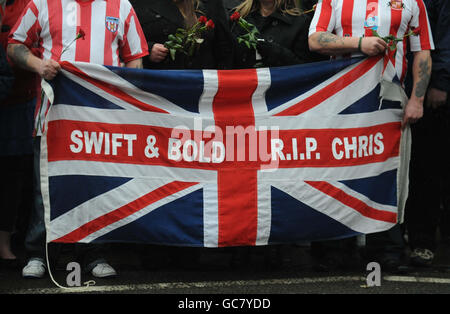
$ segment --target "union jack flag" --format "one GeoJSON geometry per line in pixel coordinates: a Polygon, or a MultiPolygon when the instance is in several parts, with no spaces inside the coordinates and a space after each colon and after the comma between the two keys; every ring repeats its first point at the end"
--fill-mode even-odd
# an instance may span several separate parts
{"type": "Polygon", "coordinates": [[[46,209],[47,242],[139,242],[186,246],[215,247],[246,245],[262,245],[307,240],[333,239],[387,230],[400,221],[407,188],[408,144],[401,130],[402,98],[392,97],[394,88],[382,82],[383,58],[374,58],[331,61],[287,67],[235,70],[158,71],[129,69],[80,63],[62,63],[62,73],[52,83],[54,97],[41,143],[41,184],[46,209]]]}

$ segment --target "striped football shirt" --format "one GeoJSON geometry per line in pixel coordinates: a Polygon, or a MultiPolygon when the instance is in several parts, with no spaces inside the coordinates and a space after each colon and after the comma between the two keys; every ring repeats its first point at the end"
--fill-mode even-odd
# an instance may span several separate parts
{"type": "MultiPolygon", "coordinates": [[[[430,50],[434,49],[434,45],[425,5],[422,0],[319,0],[313,19],[310,26],[309,35],[318,32],[331,32],[342,37],[351,37],[372,36],[372,29],[376,30],[381,37],[392,35],[398,38],[403,38],[410,30],[419,28],[419,36],[411,36],[397,44],[397,52],[391,55],[390,61],[395,69],[395,74],[400,81],[403,82],[407,69],[406,53],[408,48],[412,51],[430,50]]],[[[361,54],[356,53],[351,56],[356,56],[361,54]]]]}
{"type": "Polygon", "coordinates": [[[148,55],[148,46],[135,12],[128,0],[92,0],[88,1],[66,0],[32,0],[28,5],[12,30],[9,39],[9,43],[22,43],[29,47],[37,46],[41,48],[43,58],[58,61],[74,61],[108,65],[119,66],[121,61],[126,63],[135,59],[148,55]],[[84,33],[83,37],[73,41],[79,33],[84,33]]]}

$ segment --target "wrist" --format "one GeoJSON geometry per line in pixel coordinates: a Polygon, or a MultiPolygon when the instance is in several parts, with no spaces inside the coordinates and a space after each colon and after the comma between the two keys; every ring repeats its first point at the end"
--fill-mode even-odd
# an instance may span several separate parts
{"type": "Polygon", "coordinates": [[[423,106],[424,102],[424,97],[420,97],[420,98],[416,96],[413,94],[412,94],[408,102],[408,104],[413,104],[417,106],[423,106]]]}
{"type": "Polygon", "coordinates": [[[39,57],[30,56],[27,61],[27,65],[28,70],[30,70],[36,73],[41,76],[43,75],[44,65],[45,61],[43,59],[37,58],[39,57]]]}
{"type": "Polygon", "coordinates": [[[362,48],[362,43],[363,37],[359,37],[358,42],[358,47],[357,45],[358,52],[363,53],[362,48]]]}

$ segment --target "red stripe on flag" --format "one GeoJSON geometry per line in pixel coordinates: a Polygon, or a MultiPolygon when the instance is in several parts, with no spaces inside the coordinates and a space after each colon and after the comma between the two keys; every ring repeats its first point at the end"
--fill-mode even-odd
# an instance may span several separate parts
{"type": "Polygon", "coordinates": [[[123,219],[166,197],[195,185],[199,183],[174,181],[174,182],[165,185],[141,197],[130,203],[97,218],[85,224],[73,231],[53,241],[54,242],[71,243],[78,242],[88,236],[102,229],[107,226],[123,219]]]}
{"type": "Polygon", "coordinates": [[[257,170],[239,170],[233,169],[231,170],[224,170],[218,171],[218,206],[219,236],[218,243],[219,247],[230,246],[238,246],[255,245],[257,233],[257,218],[258,214],[257,207],[257,170]]]}
{"type": "Polygon", "coordinates": [[[357,211],[364,216],[373,219],[386,222],[393,223],[397,223],[397,214],[392,212],[377,209],[369,206],[362,201],[348,194],[325,181],[304,181],[308,184],[318,190],[328,195],[342,203],[347,206],[357,211]]]}
{"type": "MultiPolygon", "coordinates": [[[[218,241],[219,246],[255,245],[257,233],[257,170],[249,170],[223,169],[218,171],[218,228],[219,232],[218,241]]],[[[247,127],[254,124],[254,113],[252,103],[252,96],[257,87],[258,81],[256,70],[228,71],[218,71],[219,88],[214,100],[213,108],[216,125],[224,131],[228,125],[247,127]],[[228,100],[235,99],[234,103],[228,100]],[[249,86],[248,82],[254,83],[249,86]]]]}
{"type": "Polygon", "coordinates": [[[313,108],[321,103],[328,98],[336,94],[348,86],[356,80],[366,73],[375,66],[382,57],[383,56],[375,56],[367,59],[350,71],[343,75],[338,78],[337,80],[323,88],[307,98],[292,106],[274,115],[277,116],[290,116],[299,115],[313,108]]]}
{"type": "Polygon", "coordinates": [[[282,168],[327,167],[347,167],[382,162],[399,155],[399,146],[401,137],[400,122],[393,122],[358,128],[336,129],[325,129],[281,130],[275,135],[283,142],[283,148],[280,154],[275,153],[275,160],[271,154],[271,135],[255,138],[255,145],[251,145],[250,131],[247,136],[234,133],[235,140],[224,143],[224,161],[217,163],[211,162],[212,152],[210,134],[202,135],[192,131],[179,133],[185,139],[180,139],[179,149],[173,149],[168,138],[176,138],[177,129],[146,125],[75,121],[62,119],[54,121],[49,121],[47,137],[48,149],[48,162],[77,160],[144,165],[199,169],[215,171],[226,170],[240,172],[244,170],[258,171],[263,165],[282,168]],[[155,137],[159,156],[150,158],[146,156],[149,134],[155,137]],[[183,156],[187,150],[187,156],[193,156],[193,146],[183,146],[188,140],[196,147],[197,155],[190,160],[183,156]],[[306,138],[314,141],[317,147],[313,150],[307,149],[306,138]],[[246,141],[237,141],[238,136],[246,137],[246,141]],[[170,158],[178,152],[179,156],[177,160],[170,158]],[[126,139],[125,135],[134,136],[134,140],[126,139]],[[209,162],[201,161],[202,157],[209,158],[209,162]],[[269,156],[270,161],[262,159],[269,156]],[[114,139],[113,134],[119,135],[114,139]],[[202,154],[200,147],[204,147],[202,154]],[[254,159],[250,159],[254,153],[254,159]]]}
{"type": "Polygon", "coordinates": [[[93,85],[99,88],[113,96],[118,98],[142,110],[147,111],[163,113],[169,113],[164,110],[140,101],[128,94],[123,91],[117,87],[103,82],[95,79],[91,77],[73,65],[72,63],[65,61],[61,63],[62,68],[79,77],[93,85]]]}

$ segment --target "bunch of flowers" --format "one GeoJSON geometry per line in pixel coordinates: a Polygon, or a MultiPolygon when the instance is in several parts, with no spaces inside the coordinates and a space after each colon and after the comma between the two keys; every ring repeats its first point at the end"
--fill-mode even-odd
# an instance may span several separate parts
{"type": "Polygon", "coordinates": [[[239,12],[235,11],[230,17],[230,20],[241,27],[246,33],[237,37],[237,41],[241,44],[245,44],[249,49],[253,49],[256,50],[257,46],[259,32],[257,28],[252,24],[248,22],[240,16],[239,12]]]}
{"type": "Polygon", "coordinates": [[[200,16],[195,24],[190,28],[186,29],[178,28],[175,34],[168,35],[168,41],[165,42],[164,45],[169,50],[170,54],[172,60],[175,60],[176,54],[178,51],[190,57],[194,55],[195,52],[199,45],[203,43],[204,39],[202,38],[202,34],[207,30],[215,28],[214,22],[210,19],[209,21],[205,16],[200,16]]]}
{"type": "Polygon", "coordinates": [[[420,28],[418,27],[412,29],[401,38],[397,38],[396,36],[390,35],[383,37],[380,36],[376,30],[372,29],[372,36],[378,37],[384,40],[388,45],[389,50],[392,51],[396,51],[397,49],[397,43],[401,41],[402,41],[408,37],[413,36],[418,36],[420,33],[420,28]]]}

